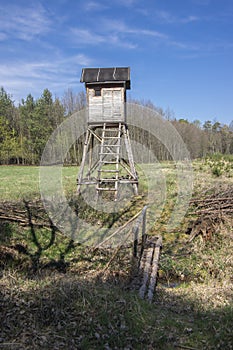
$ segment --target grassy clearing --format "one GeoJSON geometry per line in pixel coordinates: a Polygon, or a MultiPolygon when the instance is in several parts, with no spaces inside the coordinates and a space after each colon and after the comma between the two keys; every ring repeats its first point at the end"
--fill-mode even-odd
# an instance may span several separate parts
{"type": "MultiPolygon", "coordinates": [[[[130,289],[130,249],[121,249],[106,270],[106,267],[115,252],[110,249],[94,250],[90,247],[81,246],[77,244],[71,245],[69,239],[57,233],[53,245],[41,250],[37,266],[33,265],[38,255],[38,247],[33,240],[31,231],[11,224],[2,224],[0,228],[1,232],[1,286],[0,347],[6,349],[169,349],[233,349],[232,323],[233,317],[233,307],[232,222],[226,226],[222,225],[209,241],[199,235],[192,242],[187,243],[188,236],[185,232],[190,221],[197,216],[191,209],[179,227],[170,233],[165,232],[165,226],[175,201],[177,191],[173,163],[163,163],[161,172],[166,178],[167,199],[163,202],[158,187],[163,184],[163,179],[154,178],[155,194],[164,205],[159,220],[150,229],[150,234],[163,233],[163,248],[160,262],[159,277],[156,295],[152,304],[140,300],[136,292],[130,289]]],[[[1,194],[3,199],[19,199],[22,194],[33,197],[38,195],[37,180],[38,168],[12,167],[1,167],[0,171],[6,175],[1,185],[1,194]],[[11,183],[17,182],[18,187],[11,191],[11,183]],[[21,185],[20,192],[15,190],[21,185]]],[[[216,177],[204,161],[193,162],[195,179],[194,196],[200,198],[220,187],[232,186],[232,178],[224,173],[216,177]]],[[[122,223],[145,204],[146,179],[142,178],[140,196],[125,215],[115,219],[122,223]]],[[[77,168],[64,168],[63,182],[69,197],[75,184],[77,168]]],[[[83,207],[83,214],[92,222],[111,220],[105,215],[98,215],[83,207]]],[[[48,246],[51,234],[50,230],[38,230],[37,235],[42,248],[48,246]]],[[[152,176],[157,172],[149,167],[152,176]]]]}
{"type": "MultiPolygon", "coordinates": [[[[28,199],[33,199],[39,197],[40,193],[39,182],[39,174],[40,168],[37,166],[9,166],[1,165],[0,168],[1,183],[0,184],[0,196],[1,200],[22,200],[23,198],[28,199]]],[[[76,191],[76,180],[78,171],[78,167],[62,167],[62,181],[66,194],[70,195],[76,191]]]]}
{"type": "MultiPolygon", "coordinates": [[[[23,198],[28,199],[34,199],[35,197],[39,197],[40,192],[39,185],[39,172],[40,168],[37,166],[9,166],[1,165],[0,168],[1,183],[0,184],[0,196],[1,200],[22,200],[23,198]]],[[[74,193],[76,188],[76,182],[78,167],[63,167],[62,172],[63,177],[62,179],[65,190],[69,193],[74,193]]]]}
{"type": "Polygon", "coordinates": [[[6,166],[2,165],[0,168],[1,181],[0,188],[0,196],[1,200],[22,200],[23,198],[27,198],[33,196],[38,196],[39,190],[39,185],[38,181],[39,175],[39,168],[31,166],[30,167],[22,166],[6,166]]]}

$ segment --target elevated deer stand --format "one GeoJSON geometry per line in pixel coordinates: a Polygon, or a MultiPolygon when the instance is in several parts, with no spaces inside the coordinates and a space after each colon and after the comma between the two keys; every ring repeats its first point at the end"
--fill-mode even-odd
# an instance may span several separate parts
{"type": "Polygon", "coordinates": [[[114,194],[114,200],[118,199],[119,184],[132,184],[134,194],[137,195],[138,191],[138,179],[134,163],[133,156],[128,129],[126,121],[126,89],[130,89],[130,70],[127,66],[119,68],[86,68],[82,70],[81,82],[85,82],[87,101],[87,129],[81,165],[77,180],[77,192],[81,193],[81,186],[94,185],[96,189],[97,197],[103,193],[110,193],[114,194]],[[97,142],[97,149],[95,146],[97,142]],[[126,154],[125,158],[122,156],[126,154]]]}

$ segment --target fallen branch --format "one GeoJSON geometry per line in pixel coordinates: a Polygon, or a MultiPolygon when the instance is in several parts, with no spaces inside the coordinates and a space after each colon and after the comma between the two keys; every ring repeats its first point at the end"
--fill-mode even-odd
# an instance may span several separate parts
{"type": "Polygon", "coordinates": [[[198,214],[218,214],[222,212],[225,213],[232,213],[233,215],[233,209],[227,209],[223,208],[215,209],[209,208],[211,209],[205,209],[196,211],[195,213],[198,214]]]}
{"type": "Polygon", "coordinates": [[[195,198],[190,200],[190,203],[196,203],[211,202],[217,202],[222,201],[233,200],[233,197],[220,197],[216,198],[211,198],[195,199],[195,198]]]}
{"type": "Polygon", "coordinates": [[[115,258],[117,255],[119,251],[122,247],[122,245],[119,245],[115,250],[112,256],[105,267],[103,268],[105,269],[102,269],[101,273],[103,273],[107,271],[112,262],[115,258]]]}
{"type": "Polygon", "coordinates": [[[183,345],[179,344],[174,344],[175,347],[179,347],[183,349],[192,350],[197,350],[199,349],[195,348],[183,345]]]}
{"type": "Polygon", "coordinates": [[[148,299],[150,302],[152,301],[155,288],[157,280],[157,276],[159,263],[159,259],[162,246],[162,237],[159,237],[156,243],[155,244],[152,262],[152,268],[149,285],[148,290],[148,299]]]}
{"type": "MultiPolygon", "coordinates": [[[[0,215],[0,220],[6,221],[15,222],[25,227],[30,226],[29,221],[26,219],[25,219],[18,217],[12,217],[8,216],[0,215]]],[[[31,223],[35,226],[43,228],[51,228],[51,224],[41,223],[34,221],[36,220],[31,220],[31,223]]]]}
{"type": "Polygon", "coordinates": [[[141,211],[140,211],[136,214],[123,225],[120,227],[108,237],[97,245],[95,248],[96,249],[100,248],[102,245],[112,238],[122,230],[125,228],[141,214],[141,211]]]}

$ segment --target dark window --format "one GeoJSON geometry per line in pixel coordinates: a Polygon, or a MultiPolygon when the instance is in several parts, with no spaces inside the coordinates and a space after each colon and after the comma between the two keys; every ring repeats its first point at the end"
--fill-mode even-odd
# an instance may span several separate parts
{"type": "Polygon", "coordinates": [[[101,88],[100,87],[96,87],[95,90],[95,96],[101,96],[101,88]]]}

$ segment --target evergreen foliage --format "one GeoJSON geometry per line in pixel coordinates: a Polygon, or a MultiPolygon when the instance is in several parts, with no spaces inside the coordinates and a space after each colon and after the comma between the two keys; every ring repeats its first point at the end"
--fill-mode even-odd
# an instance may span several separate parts
{"type": "MultiPolygon", "coordinates": [[[[52,93],[46,88],[39,99],[35,100],[31,94],[30,94],[16,107],[12,97],[2,86],[0,89],[0,164],[11,164],[38,165],[44,148],[46,143],[54,129],[71,114],[84,108],[85,106],[85,95],[82,91],[76,94],[69,88],[61,99],[57,98],[53,98],[52,93]]],[[[153,109],[165,118],[170,121],[180,134],[186,145],[190,153],[192,159],[199,158],[218,153],[226,155],[233,154],[233,131],[231,126],[223,125],[217,121],[213,122],[209,120],[205,121],[202,126],[198,119],[190,123],[186,118],[175,119],[172,112],[169,110],[163,111],[161,108],[154,106],[152,102],[139,101],[131,100],[130,102],[136,103],[153,109]]],[[[134,140],[143,144],[151,150],[159,160],[166,160],[170,159],[170,155],[163,145],[148,132],[131,127],[131,136],[134,140]]],[[[70,164],[78,164],[81,159],[83,140],[78,140],[76,145],[71,148],[67,158],[66,162],[70,164]]]]}

